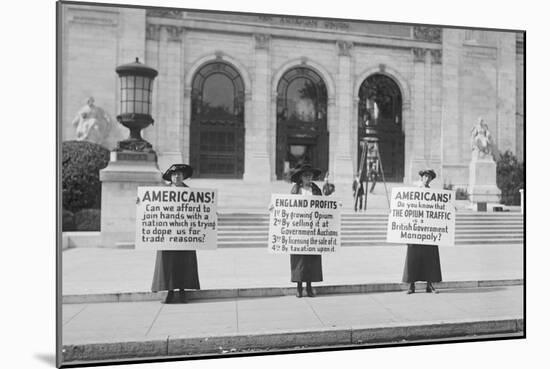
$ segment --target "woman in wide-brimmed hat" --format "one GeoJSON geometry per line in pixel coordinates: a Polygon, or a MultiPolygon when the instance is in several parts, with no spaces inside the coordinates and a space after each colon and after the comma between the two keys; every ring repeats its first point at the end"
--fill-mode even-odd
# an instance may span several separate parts
{"type": "MultiPolygon", "coordinates": [[[[321,255],[301,254],[291,254],[290,258],[291,270],[291,281],[297,283],[297,297],[302,297],[303,289],[302,283],[306,281],[306,292],[308,297],[313,297],[314,295],[311,283],[323,281],[322,272],[322,262],[321,255]]],[[[311,195],[322,196],[322,191],[313,181],[321,174],[321,170],[314,168],[307,163],[296,168],[293,172],[290,178],[294,184],[291,190],[291,194],[311,195]]]]}
{"type": "MultiPolygon", "coordinates": [[[[196,252],[193,250],[165,250],[157,252],[152,287],[152,292],[168,290],[164,303],[184,303],[187,301],[184,290],[187,289],[200,289],[198,273],[198,266],[196,252]],[[177,294],[175,290],[178,290],[177,294]]],[[[174,164],[163,174],[162,178],[166,181],[170,182],[171,186],[182,187],[189,187],[182,181],[192,176],[193,170],[191,166],[184,164],[174,164]]]]}
{"type": "MultiPolygon", "coordinates": [[[[403,282],[409,283],[409,288],[407,293],[411,294],[415,292],[415,281],[427,281],[426,292],[431,293],[438,293],[432,283],[437,282],[441,282],[442,278],[439,253],[437,245],[426,245],[408,244],[403,276],[403,282]]],[[[435,173],[432,169],[426,169],[419,172],[421,179],[421,187],[429,188],[430,182],[437,177],[435,173]]]]}

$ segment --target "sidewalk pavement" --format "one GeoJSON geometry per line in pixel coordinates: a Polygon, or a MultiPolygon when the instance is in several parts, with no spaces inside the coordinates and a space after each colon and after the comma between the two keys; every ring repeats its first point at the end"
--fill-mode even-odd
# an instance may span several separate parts
{"type": "MultiPolygon", "coordinates": [[[[72,302],[89,302],[84,297],[98,294],[149,293],[151,285],[156,252],[121,249],[93,248],[67,249],[62,254],[62,293],[64,297],[82,297],[72,302]]],[[[292,287],[290,280],[290,264],[288,256],[269,254],[267,249],[247,248],[233,248],[197,252],[201,290],[264,288],[262,289],[292,287]]],[[[383,283],[400,283],[406,254],[406,246],[372,246],[343,247],[338,254],[323,256],[323,281],[313,286],[364,285],[383,283]]],[[[523,245],[512,244],[492,245],[464,245],[449,247],[439,247],[443,280],[448,282],[465,281],[482,281],[519,280],[522,284],[523,274],[523,245]]]]}
{"type": "MultiPolygon", "coordinates": [[[[442,289],[439,294],[430,294],[422,291],[409,295],[402,292],[355,294],[319,295],[313,298],[288,296],[275,297],[197,300],[186,304],[162,304],[158,301],[115,303],[63,304],[62,337],[64,363],[82,363],[101,360],[149,358],[206,354],[215,355],[257,350],[283,351],[317,347],[398,343],[445,338],[473,338],[478,335],[523,337],[523,286],[501,286],[497,287],[466,289],[442,289]]],[[[500,252],[507,249],[502,247],[490,253],[502,263],[500,252]]],[[[463,250],[471,255],[465,261],[475,259],[471,250],[463,250]]],[[[455,255],[445,252],[445,258],[455,255]]]]}

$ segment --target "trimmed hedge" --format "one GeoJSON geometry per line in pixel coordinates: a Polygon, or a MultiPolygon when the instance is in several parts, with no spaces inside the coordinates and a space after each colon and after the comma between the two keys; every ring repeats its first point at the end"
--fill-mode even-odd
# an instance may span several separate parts
{"type": "Polygon", "coordinates": [[[74,214],[75,231],[100,231],[101,209],[84,209],[74,214]]]}
{"type": "Polygon", "coordinates": [[[101,183],[99,179],[99,171],[107,166],[110,154],[109,150],[100,145],[83,141],[66,141],[62,143],[62,198],[63,208],[74,213],[82,209],[94,208],[97,209],[101,207],[101,183]]]}
{"type": "Polygon", "coordinates": [[[525,187],[525,167],[523,162],[519,162],[515,155],[511,151],[507,150],[506,152],[500,154],[497,159],[497,185],[501,192],[501,198],[500,203],[507,205],[520,205],[520,195],[519,190],[525,187]]]}
{"type": "Polygon", "coordinates": [[[73,231],[77,228],[75,228],[74,215],[73,213],[63,208],[62,213],[62,231],[64,232],[69,231],[73,231]]]}

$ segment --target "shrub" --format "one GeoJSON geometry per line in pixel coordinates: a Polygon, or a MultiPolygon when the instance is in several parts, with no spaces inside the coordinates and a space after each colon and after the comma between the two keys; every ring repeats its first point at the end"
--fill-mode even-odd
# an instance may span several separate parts
{"type": "Polygon", "coordinates": [[[89,208],[99,208],[101,204],[101,183],[99,179],[99,170],[107,166],[109,159],[110,152],[100,145],[83,141],[65,141],[62,145],[62,198],[63,208],[72,212],[76,212],[82,209],[89,208]]]}
{"type": "Polygon", "coordinates": [[[73,213],[63,208],[62,213],[62,230],[63,232],[70,231],[75,231],[74,215],[73,213]]]}
{"type": "Polygon", "coordinates": [[[500,203],[507,205],[520,205],[520,195],[519,190],[525,187],[525,180],[524,163],[518,161],[514,154],[508,150],[507,151],[498,155],[497,160],[497,185],[501,192],[501,198],[500,203]]]}
{"type": "Polygon", "coordinates": [[[449,183],[450,184],[444,183],[443,188],[443,189],[448,190],[454,190],[455,192],[455,199],[458,200],[468,200],[469,198],[466,188],[459,187],[455,187],[453,184],[449,183]]]}
{"type": "Polygon", "coordinates": [[[101,211],[100,209],[84,209],[74,214],[74,219],[75,227],[76,231],[100,231],[100,227],[101,211]]]}

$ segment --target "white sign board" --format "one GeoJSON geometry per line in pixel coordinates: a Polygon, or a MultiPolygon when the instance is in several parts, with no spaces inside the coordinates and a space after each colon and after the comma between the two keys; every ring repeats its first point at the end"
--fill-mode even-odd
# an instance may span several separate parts
{"type": "Polygon", "coordinates": [[[181,187],[138,187],[137,200],[135,245],[137,250],[190,250],[217,249],[217,194],[216,190],[181,187]]]}
{"type": "Polygon", "coordinates": [[[390,215],[387,228],[387,242],[429,245],[452,246],[455,241],[455,198],[454,191],[415,187],[392,188],[390,215]]]}
{"type": "Polygon", "coordinates": [[[295,254],[324,254],[333,253],[339,250],[340,244],[341,205],[336,200],[320,196],[288,195],[272,194],[271,205],[268,250],[272,253],[295,254]]]}

